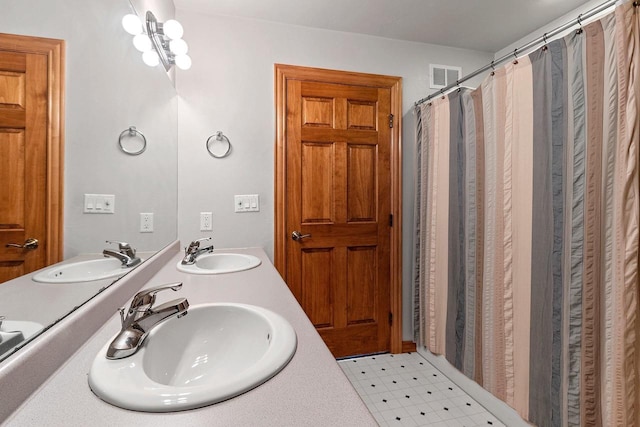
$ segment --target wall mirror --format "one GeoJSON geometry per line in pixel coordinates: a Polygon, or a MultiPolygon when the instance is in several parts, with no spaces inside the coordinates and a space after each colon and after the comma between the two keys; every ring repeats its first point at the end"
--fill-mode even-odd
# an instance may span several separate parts
{"type": "MultiPolygon", "coordinates": [[[[110,246],[105,240],[126,241],[146,259],[177,238],[177,99],[172,79],[160,68],[148,68],[131,42],[131,36],[122,29],[121,20],[124,15],[158,8],[160,16],[174,13],[172,1],[166,0],[138,0],[140,4],[133,4],[126,0],[3,0],[0,28],[3,33],[65,40],[66,47],[65,57],[64,188],[63,262],[102,257],[102,250],[110,246]],[[146,150],[140,156],[129,156],[118,148],[118,135],[133,125],[144,134],[148,142],[146,150]],[[85,194],[105,194],[115,196],[115,212],[111,214],[84,214],[85,194]],[[142,213],[153,213],[153,232],[140,232],[142,213]]],[[[31,274],[0,284],[0,315],[5,317],[3,331],[33,323],[45,330],[115,281],[111,279],[74,283],[41,283],[32,281],[31,274]]],[[[19,348],[0,354],[0,361],[19,350],[19,348]]]]}

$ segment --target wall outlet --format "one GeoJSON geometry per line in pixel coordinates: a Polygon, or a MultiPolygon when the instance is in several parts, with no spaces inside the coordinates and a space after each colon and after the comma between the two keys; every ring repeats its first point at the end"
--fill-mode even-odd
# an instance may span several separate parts
{"type": "Polygon", "coordinates": [[[149,233],[154,231],[153,216],[155,215],[152,213],[140,213],[140,232],[145,233],[149,233]]]}
{"type": "Polygon", "coordinates": [[[212,212],[201,212],[200,215],[200,231],[212,231],[212,212]]]}

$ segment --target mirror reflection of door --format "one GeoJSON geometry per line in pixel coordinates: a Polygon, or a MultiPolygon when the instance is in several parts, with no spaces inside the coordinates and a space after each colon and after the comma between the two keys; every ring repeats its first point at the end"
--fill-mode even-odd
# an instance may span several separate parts
{"type": "Polygon", "coordinates": [[[64,42],[59,40],[0,34],[0,283],[4,282],[62,260],[62,208],[63,86],[64,42]]]}

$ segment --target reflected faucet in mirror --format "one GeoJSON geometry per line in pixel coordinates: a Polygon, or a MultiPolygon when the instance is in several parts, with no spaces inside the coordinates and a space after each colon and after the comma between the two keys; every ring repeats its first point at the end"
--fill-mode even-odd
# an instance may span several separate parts
{"type": "Polygon", "coordinates": [[[200,242],[204,241],[211,240],[211,237],[206,237],[191,242],[188,247],[185,248],[185,255],[180,264],[186,265],[190,265],[194,264],[198,256],[204,253],[211,253],[214,249],[213,245],[207,246],[209,247],[200,248],[200,242]]]}
{"type": "Polygon", "coordinates": [[[151,330],[163,321],[174,316],[182,317],[187,314],[189,304],[186,298],[181,298],[173,300],[155,307],[156,293],[167,290],[179,291],[182,287],[182,283],[173,283],[144,290],[137,293],[132,300],[130,307],[126,315],[124,308],[120,309],[122,329],[108,347],[106,359],[121,359],[135,354],[138,350],[151,330]]]}
{"type": "Polygon", "coordinates": [[[123,268],[127,268],[135,266],[141,263],[141,259],[136,256],[136,251],[129,243],[123,242],[110,241],[106,241],[106,243],[119,245],[119,250],[115,251],[110,249],[104,249],[102,254],[106,257],[113,257],[121,261],[123,268]]]}

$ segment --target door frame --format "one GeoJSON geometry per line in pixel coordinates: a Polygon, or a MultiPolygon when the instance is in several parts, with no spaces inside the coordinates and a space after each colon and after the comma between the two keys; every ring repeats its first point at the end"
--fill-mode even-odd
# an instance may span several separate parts
{"type": "Polygon", "coordinates": [[[286,248],[287,243],[285,210],[287,199],[286,182],[286,89],[288,80],[299,80],[338,84],[356,85],[391,89],[391,113],[395,117],[391,133],[391,211],[393,218],[390,240],[390,308],[392,319],[390,330],[390,349],[392,353],[402,353],[402,146],[402,78],[398,77],[314,68],[279,64],[275,64],[275,93],[276,125],[275,158],[274,250],[274,265],[284,279],[287,265],[286,248]]]}
{"type": "Polygon", "coordinates": [[[48,84],[47,103],[48,107],[47,118],[46,213],[46,231],[45,258],[48,265],[61,261],[63,257],[63,229],[64,185],[63,181],[64,151],[64,101],[65,79],[65,44],[64,40],[0,33],[0,50],[43,55],[47,58],[47,74],[48,84]]]}

